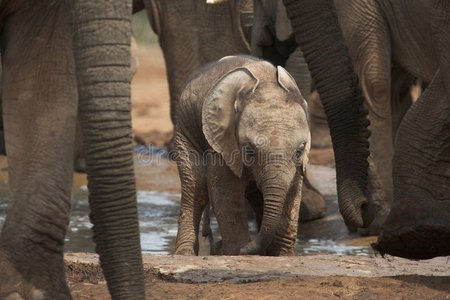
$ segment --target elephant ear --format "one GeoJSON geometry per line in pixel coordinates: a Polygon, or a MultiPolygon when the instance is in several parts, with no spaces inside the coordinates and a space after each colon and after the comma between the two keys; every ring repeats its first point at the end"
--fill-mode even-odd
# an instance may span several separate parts
{"type": "Polygon", "coordinates": [[[282,88],[288,92],[296,92],[296,91],[300,92],[294,78],[287,71],[287,70],[280,66],[277,66],[277,79],[279,84],[282,88]]]}
{"type": "Polygon", "coordinates": [[[296,83],[294,78],[287,72],[287,70],[280,66],[277,66],[277,79],[278,83],[283,89],[289,93],[298,93],[300,97],[297,99],[299,103],[302,107],[305,113],[308,120],[309,122],[308,105],[306,101],[301,94],[301,93],[296,83]]]}
{"type": "Polygon", "coordinates": [[[308,140],[305,146],[305,149],[302,161],[302,175],[305,176],[306,176],[307,164],[308,166],[309,159],[309,155],[311,147],[311,135],[309,129],[308,132],[308,140]]]}
{"type": "Polygon", "coordinates": [[[212,149],[221,154],[226,164],[233,172],[236,176],[241,177],[243,168],[242,159],[236,132],[237,125],[236,110],[238,98],[245,91],[252,93],[255,91],[259,83],[258,79],[251,71],[244,67],[240,67],[229,72],[220,79],[208,93],[203,104],[202,111],[202,129],[206,139],[212,149]]]}
{"type": "MultiPolygon", "coordinates": [[[[277,66],[277,77],[278,83],[283,89],[289,93],[298,93],[299,97],[296,98],[303,109],[307,120],[309,124],[308,106],[306,101],[303,97],[296,83],[294,78],[281,66],[277,66]]],[[[306,173],[306,167],[308,163],[308,156],[310,151],[311,145],[311,135],[308,129],[308,139],[306,144],[302,162],[302,171],[304,176],[306,173]]]]}

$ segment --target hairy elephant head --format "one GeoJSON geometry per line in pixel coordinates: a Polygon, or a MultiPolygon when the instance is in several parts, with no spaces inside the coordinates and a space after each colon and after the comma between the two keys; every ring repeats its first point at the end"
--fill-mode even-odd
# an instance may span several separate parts
{"type": "Polygon", "coordinates": [[[302,176],[307,162],[310,145],[310,136],[307,115],[306,103],[291,76],[281,67],[276,68],[268,62],[256,60],[243,67],[237,68],[224,75],[210,91],[203,105],[202,117],[203,131],[208,142],[215,151],[221,154],[226,163],[236,176],[242,177],[245,169],[254,178],[264,198],[264,206],[262,223],[258,237],[248,245],[241,249],[241,254],[260,254],[270,245],[277,231],[280,222],[288,191],[294,183],[294,177],[302,176]]]}

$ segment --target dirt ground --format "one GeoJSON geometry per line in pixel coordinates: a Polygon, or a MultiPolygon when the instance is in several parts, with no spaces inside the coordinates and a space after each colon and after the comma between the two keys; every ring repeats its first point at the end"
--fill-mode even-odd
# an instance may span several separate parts
{"type": "MultiPolygon", "coordinates": [[[[384,259],[380,257],[360,259],[354,257],[319,255],[315,257],[304,257],[300,263],[298,257],[279,258],[217,257],[210,258],[204,257],[192,258],[167,256],[163,257],[144,257],[147,299],[342,299],[450,299],[450,276],[431,276],[430,274],[450,274],[444,258],[421,266],[421,270],[419,263],[397,258],[384,259]],[[242,269],[248,270],[248,263],[252,263],[252,270],[256,269],[264,263],[268,266],[258,279],[252,278],[249,271],[243,275],[242,269]],[[359,272],[360,276],[324,275],[313,275],[315,267],[322,274],[331,274],[339,267],[343,273],[359,272]],[[289,271],[303,269],[289,276],[289,272],[280,272],[279,278],[271,268],[284,263],[289,271]],[[189,267],[208,264],[205,260],[211,260],[211,265],[217,266],[215,270],[198,268],[197,273],[189,267]],[[208,277],[215,272],[216,281],[203,283],[208,277]],[[380,276],[397,272],[398,276],[380,276]],[[164,261],[171,263],[168,270],[164,265],[164,261]],[[370,277],[372,272],[380,275],[370,277]],[[421,275],[411,275],[415,272],[421,275]],[[361,265],[366,267],[363,271],[361,265]],[[176,269],[183,271],[177,273],[176,269]]],[[[98,265],[75,262],[73,258],[67,257],[68,261],[66,270],[74,299],[108,299],[106,285],[98,265]]],[[[87,262],[92,261],[88,257],[87,262]]]]}
{"type": "MultiPolygon", "coordinates": [[[[246,283],[232,283],[228,282],[210,283],[190,283],[176,282],[152,271],[147,269],[146,275],[147,299],[365,299],[450,299],[450,276],[423,276],[415,275],[371,278],[363,277],[337,276],[299,276],[292,278],[282,278],[246,283]]],[[[132,111],[134,140],[139,144],[152,144],[158,146],[165,145],[170,140],[173,128],[170,121],[169,112],[168,90],[163,58],[161,52],[158,47],[142,49],[138,50],[139,66],[132,85],[132,111]]],[[[100,271],[98,265],[88,264],[78,265],[70,262],[67,267],[67,274],[74,299],[109,299],[105,283],[100,271]]],[[[158,168],[159,173],[154,176],[140,176],[141,165],[137,164],[136,168],[138,189],[173,191],[180,191],[179,182],[175,180],[166,180],[177,172],[174,164],[168,163],[162,170],[158,168]]],[[[327,165],[333,165],[332,152],[329,148],[312,153],[311,162],[316,163],[323,163],[327,165]]]]}
{"type": "MultiPolygon", "coordinates": [[[[387,299],[397,300],[410,299],[450,299],[450,279],[446,277],[431,278],[423,276],[406,276],[371,278],[335,276],[300,277],[293,279],[283,279],[259,282],[245,283],[205,283],[197,284],[169,282],[150,272],[146,273],[146,283],[147,299],[159,299],[163,300],[174,299],[255,299],[356,299],[368,300],[387,299]]],[[[71,288],[74,299],[109,299],[106,288],[106,284],[102,282],[96,284],[89,283],[71,283],[71,288]]]]}

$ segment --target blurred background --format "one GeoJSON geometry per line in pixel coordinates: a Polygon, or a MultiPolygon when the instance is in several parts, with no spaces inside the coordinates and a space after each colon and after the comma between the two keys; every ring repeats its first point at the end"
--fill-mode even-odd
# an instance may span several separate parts
{"type": "Polygon", "coordinates": [[[137,70],[132,82],[132,111],[133,133],[135,141],[138,144],[161,146],[165,145],[171,138],[173,127],[170,118],[170,107],[168,85],[163,55],[158,42],[158,38],[151,30],[146,11],[145,10],[133,15],[133,31],[136,42],[133,48],[133,56],[137,63],[137,70]]]}

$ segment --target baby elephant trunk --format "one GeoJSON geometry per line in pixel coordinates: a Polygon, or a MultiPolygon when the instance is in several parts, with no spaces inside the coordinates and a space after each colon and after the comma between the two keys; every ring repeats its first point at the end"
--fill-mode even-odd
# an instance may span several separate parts
{"type": "Polygon", "coordinates": [[[273,240],[279,228],[285,205],[287,194],[295,174],[295,168],[287,168],[286,164],[277,163],[271,166],[267,166],[263,171],[264,175],[260,185],[259,185],[264,197],[264,203],[263,216],[260,229],[257,237],[241,249],[240,254],[243,255],[263,255],[273,240]]]}

